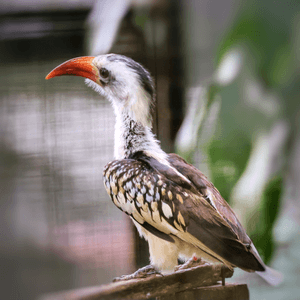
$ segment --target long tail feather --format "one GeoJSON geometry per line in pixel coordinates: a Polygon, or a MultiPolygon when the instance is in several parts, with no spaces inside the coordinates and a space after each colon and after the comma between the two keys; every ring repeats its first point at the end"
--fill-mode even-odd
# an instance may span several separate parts
{"type": "Polygon", "coordinates": [[[261,277],[268,283],[273,286],[277,286],[281,284],[282,283],[284,278],[282,273],[275,270],[266,266],[265,265],[266,270],[264,271],[256,271],[256,275],[257,274],[261,277]]]}

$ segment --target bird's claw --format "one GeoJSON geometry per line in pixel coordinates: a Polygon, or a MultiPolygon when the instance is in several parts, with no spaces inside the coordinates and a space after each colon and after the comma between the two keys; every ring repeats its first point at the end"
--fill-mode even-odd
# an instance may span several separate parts
{"type": "Polygon", "coordinates": [[[152,266],[150,265],[148,265],[144,267],[139,269],[135,272],[131,274],[127,275],[123,275],[119,277],[114,278],[113,281],[114,282],[122,281],[126,280],[142,278],[145,278],[151,275],[155,274],[163,276],[163,275],[152,266]]]}
{"type": "Polygon", "coordinates": [[[183,264],[181,265],[179,265],[174,268],[174,272],[176,272],[180,270],[184,270],[187,269],[201,265],[207,264],[206,263],[206,262],[200,258],[192,257],[183,264]]]}

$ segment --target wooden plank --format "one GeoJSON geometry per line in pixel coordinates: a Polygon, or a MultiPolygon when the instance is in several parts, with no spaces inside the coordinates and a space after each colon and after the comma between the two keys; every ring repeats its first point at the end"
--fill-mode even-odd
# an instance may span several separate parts
{"type": "Polygon", "coordinates": [[[157,298],[157,300],[218,300],[216,299],[225,300],[249,300],[249,291],[246,284],[234,284],[230,283],[223,286],[220,284],[212,286],[206,287],[201,287],[181,292],[171,295],[167,295],[157,298]]]}
{"type": "Polygon", "coordinates": [[[102,286],[85,288],[48,295],[43,296],[41,300],[76,300],[113,299],[148,299],[152,297],[158,297],[168,294],[172,294],[194,288],[213,285],[221,280],[221,270],[224,269],[224,275],[227,279],[233,275],[233,271],[227,268],[225,268],[223,264],[217,263],[219,264],[207,264],[163,276],[157,274],[141,279],[136,279],[107,284],[102,286]]]}

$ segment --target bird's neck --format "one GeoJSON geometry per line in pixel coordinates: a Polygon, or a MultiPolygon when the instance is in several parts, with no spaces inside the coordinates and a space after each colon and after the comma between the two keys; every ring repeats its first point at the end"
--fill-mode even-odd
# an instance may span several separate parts
{"type": "Polygon", "coordinates": [[[115,134],[115,145],[114,154],[116,159],[121,159],[128,158],[135,153],[139,151],[143,151],[148,155],[153,157],[160,161],[167,161],[167,155],[161,148],[158,141],[156,139],[151,130],[151,128],[133,119],[129,114],[124,111],[115,110],[116,117],[115,134]]]}

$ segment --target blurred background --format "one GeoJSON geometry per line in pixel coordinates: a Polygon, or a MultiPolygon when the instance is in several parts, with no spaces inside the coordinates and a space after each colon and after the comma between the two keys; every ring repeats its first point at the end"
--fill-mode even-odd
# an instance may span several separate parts
{"type": "Polygon", "coordinates": [[[148,263],[148,245],[140,239],[128,218],[115,207],[107,195],[102,182],[102,167],[113,158],[114,115],[109,103],[85,86],[82,78],[65,76],[45,82],[45,77],[55,66],[73,57],[111,52],[128,55],[148,68],[154,77],[157,90],[157,107],[154,113],[154,129],[165,152],[176,151],[205,173],[235,210],[266,263],[284,273],[285,281],[281,287],[271,288],[255,275],[236,270],[232,281],[248,283],[251,299],[299,299],[300,265],[300,10],[299,1],[185,0],[43,0],[2,0],[0,15],[0,191],[0,223],[1,299],[35,299],[41,294],[111,282],[113,277],[129,273],[148,263]]]}

